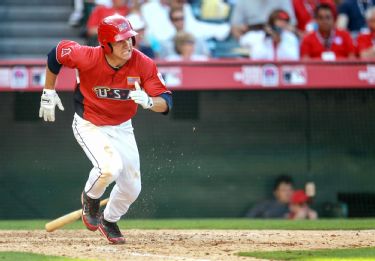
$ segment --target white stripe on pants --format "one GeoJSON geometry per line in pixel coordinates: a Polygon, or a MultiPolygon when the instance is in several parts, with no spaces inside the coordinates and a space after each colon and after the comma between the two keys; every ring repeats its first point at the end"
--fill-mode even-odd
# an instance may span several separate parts
{"type": "Polygon", "coordinates": [[[128,210],[130,206],[137,198],[141,190],[140,164],[138,151],[132,127],[131,120],[115,126],[97,126],[75,114],[72,126],[75,138],[86,154],[92,163],[93,167],[85,186],[85,191],[90,198],[96,199],[101,197],[104,193],[109,184],[115,181],[116,183],[111,192],[109,201],[104,211],[104,218],[110,222],[117,222],[128,210]]]}

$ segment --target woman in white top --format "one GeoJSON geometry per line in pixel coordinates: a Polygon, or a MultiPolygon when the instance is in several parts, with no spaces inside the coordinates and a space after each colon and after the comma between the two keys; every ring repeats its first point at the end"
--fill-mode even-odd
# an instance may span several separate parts
{"type": "Polygon", "coordinates": [[[255,31],[251,31],[247,33],[240,38],[240,44],[241,46],[249,49],[249,55],[251,59],[256,60],[297,60],[300,58],[299,45],[299,40],[294,32],[294,28],[290,25],[289,21],[290,19],[288,13],[280,9],[278,9],[273,11],[269,17],[268,23],[264,28],[264,30],[255,31]]]}

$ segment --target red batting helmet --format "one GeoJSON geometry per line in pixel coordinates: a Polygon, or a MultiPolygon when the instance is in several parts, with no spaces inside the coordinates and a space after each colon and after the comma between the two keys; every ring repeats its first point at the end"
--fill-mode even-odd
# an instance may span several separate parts
{"type": "Polygon", "coordinates": [[[132,37],[133,43],[135,45],[135,36],[138,34],[133,29],[129,21],[125,17],[118,14],[114,14],[116,15],[109,16],[103,19],[100,23],[98,29],[98,39],[100,44],[104,49],[104,53],[108,54],[112,53],[112,48],[108,43],[114,42],[121,41],[132,37]]]}

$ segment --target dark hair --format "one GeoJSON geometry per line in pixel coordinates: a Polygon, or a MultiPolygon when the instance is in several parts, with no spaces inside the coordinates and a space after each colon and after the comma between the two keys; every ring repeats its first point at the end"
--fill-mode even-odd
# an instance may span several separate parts
{"type": "Polygon", "coordinates": [[[335,11],[333,11],[331,6],[328,4],[323,3],[318,5],[317,5],[314,11],[314,14],[315,18],[316,18],[320,10],[329,10],[333,16],[334,12],[335,11]]]}
{"type": "Polygon", "coordinates": [[[276,179],[274,183],[273,191],[276,191],[280,185],[281,183],[285,183],[293,185],[294,184],[293,180],[290,176],[285,174],[280,174],[282,175],[279,175],[276,179]]]}

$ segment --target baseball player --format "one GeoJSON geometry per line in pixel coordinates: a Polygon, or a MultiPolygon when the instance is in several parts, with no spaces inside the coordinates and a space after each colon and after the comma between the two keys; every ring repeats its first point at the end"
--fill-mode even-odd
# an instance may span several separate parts
{"type": "Polygon", "coordinates": [[[172,98],[154,62],[149,58],[134,48],[136,33],[127,19],[119,15],[115,15],[104,18],[101,22],[98,29],[98,37],[100,46],[94,47],[84,46],[72,41],[62,40],[48,55],[45,86],[41,98],[39,115],[46,121],[55,121],[55,106],[64,111],[62,103],[54,88],[57,75],[63,65],[77,70],[77,83],[74,94],[75,113],[72,126],[75,138],[93,165],[81,197],[83,211],[82,216],[82,221],[88,229],[94,231],[98,229],[107,238],[110,243],[119,244],[125,243],[125,239],[116,223],[128,210],[130,206],[137,198],[141,190],[141,181],[139,155],[133,131],[131,119],[136,113],[138,105],[155,112],[167,114],[172,106],[172,98]],[[112,182],[116,183],[111,192],[108,203],[102,214],[99,211],[99,202],[107,187],[112,182]]]}

